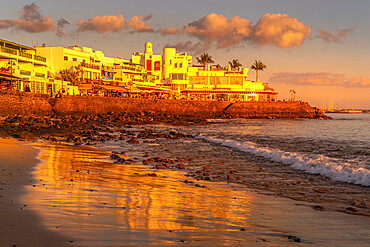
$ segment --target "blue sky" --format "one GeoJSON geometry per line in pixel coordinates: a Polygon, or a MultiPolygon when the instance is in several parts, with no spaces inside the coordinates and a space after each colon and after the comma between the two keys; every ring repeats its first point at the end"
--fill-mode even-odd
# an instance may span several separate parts
{"type": "MultiPolygon", "coordinates": [[[[0,38],[27,45],[42,45],[63,46],[77,44],[77,28],[78,30],[78,45],[90,47],[96,50],[101,50],[108,56],[118,56],[129,59],[133,51],[143,51],[145,41],[152,41],[154,52],[161,55],[164,45],[174,46],[190,53],[195,57],[206,51],[214,58],[215,62],[225,66],[231,59],[238,59],[246,67],[250,67],[255,58],[267,64],[267,69],[260,74],[260,80],[269,83],[278,93],[278,99],[289,98],[289,89],[294,89],[299,97],[319,107],[332,101],[340,108],[353,107],[369,108],[370,102],[370,50],[368,46],[370,39],[369,25],[370,21],[370,0],[343,1],[339,0],[261,0],[257,1],[237,0],[226,1],[212,0],[189,1],[149,0],[123,1],[119,0],[60,1],[40,0],[36,1],[4,0],[0,12],[0,38]],[[62,19],[67,21],[62,30],[65,35],[56,36],[57,22],[62,19]],[[33,25],[37,18],[44,20],[45,28],[30,26],[26,27],[21,25],[33,25]],[[25,6],[31,7],[33,15],[24,14],[25,6]],[[276,29],[280,30],[278,34],[273,34],[276,29]],[[168,35],[162,35],[166,29],[168,35]]],[[[254,71],[250,71],[249,76],[254,79],[254,71]]]]}

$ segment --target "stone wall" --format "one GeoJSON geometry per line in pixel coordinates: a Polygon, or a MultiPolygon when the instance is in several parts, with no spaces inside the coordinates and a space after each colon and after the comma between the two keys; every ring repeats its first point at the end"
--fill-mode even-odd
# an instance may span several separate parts
{"type": "Polygon", "coordinates": [[[0,89],[0,116],[25,115],[31,114],[43,116],[52,114],[52,108],[49,103],[49,96],[27,92],[14,91],[8,90],[0,89]]]}
{"type": "Polygon", "coordinates": [[[24,115],[30,114],[41,115],[51,115],[54,113],[60,115],[90,115],[105,114],[110,112],[121,113],[123,112],[144,114],[147,112],[154,114],[168,114],[172,116],[182,116],[182,117],[203,119],[212,118],[234,118],[238,117],[243,118],[325,118],[325,115],[317,109],[312,107],[307,103],[298,101],[299,102],[238,102],[234,103],[221,101],[198,101],[176,100],[150,99],[135,99],[81,96],[68,96],[61,98],[51,98],[46,95],[5,90],[0,90],[0,116],[15,115],[15,114],[24,115]]]}

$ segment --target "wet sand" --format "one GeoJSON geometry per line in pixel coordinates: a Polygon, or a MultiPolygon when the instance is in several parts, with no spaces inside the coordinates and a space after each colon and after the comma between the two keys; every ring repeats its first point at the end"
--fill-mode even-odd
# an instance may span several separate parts
{"type": "MultiPolygon", "coordinates": [[[[257,194],[244,186],[231,183],[224,183],[193,180],[180,171],[164,170],[142,165],[140,161],[131,155],[132,162],[114,163],[108,158],[111,153],[87,147],[46,143],[38,143],[34,145],[42,150],[39,157],[42,161],[34,173],[37,183],[27,186],[28,193],[22,197],[22,201],[26,201],[31,209],[39,213],[46,228],[58,233],[64,234],[77,246],[175,246],[179,245],[194,246],[277,246],[292,245],[307,246],[318,245],[367,246],[370,234],[368,227],[370,221],[368,217],[333,212],[317,211],[308,206],[296,206],[297,202],[292,200],[257,194]]],[[[144,153],[149,149],[142,148],[144,153]]]]}
{"type": "Polygon", "coordinates": [[[38,162],[36,158],[39,152],[37,149],[24,145],[20,142],[13,139],[4,139],[0,138],[0,246],[28,246],[32,247],[47,246],[69,246],[68,238],[59,234],[52,232],[44,227],[44,223],[36,212],[30,209],[28,205],[20,199],[26,193],[25,186],[36,183],[31,173],[38,162]]]}

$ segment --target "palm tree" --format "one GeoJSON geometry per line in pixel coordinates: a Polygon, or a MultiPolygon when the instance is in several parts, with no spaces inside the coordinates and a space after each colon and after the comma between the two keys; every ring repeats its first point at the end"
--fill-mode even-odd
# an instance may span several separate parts
{"type": "Polygon", "coordinates": [[[214,63],[213,59],[212,61],[212,56],[211,56],[207,53],[203,53],[200,57],[199,59],[198,57],[196,58],[198,62],[199,63],[205,67],[208,63],[214,63]]]}
{"type": "Polygon", "coordinates": [[[243,65],[237,60],[239,59],[233,59],[233,60],[228,62],[228,64],[232,67],[230,68],[235,69],[243,65]]]}
{"type": "Polygon", "coordinates": [[[256,82],[258,82],[258,72],[259,70],[263,71],[266,67],[266,65],[265,65],[259,60],[260,61],[255,60],[254,64],[252,64],[251,69],[257,70],[256,71],[256,82]]]}
{"type": "Polygon", "coordinates": [[[292,89],[290,90],[291,96],[291,101],[295,101],[295,97],[296,91],[292,89]]]}
{"type": "Polygon", "coordinates": [[[81,84],[81,80],[82,68],[79,66],[78,66],[73,69],[64,69],[59,72],[60,76],[61,76],[63,81],[67,81],[71,83],[72,85],[77,86],[81,84]]]}

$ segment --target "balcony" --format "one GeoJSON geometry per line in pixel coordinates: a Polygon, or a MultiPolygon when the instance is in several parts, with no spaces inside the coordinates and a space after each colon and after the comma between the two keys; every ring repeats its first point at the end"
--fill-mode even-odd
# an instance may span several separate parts
{"type": "Polygon", "coordinates": [[[32,59],[32,54],[24,53],[25,52],[20,52],[20,56],[30,59],[32,59]]]}
{"type": "Polygon", "coordinates": [[[35,75],[36,77],[45,78],[45,74],[36,72],[35,75]]]}
{"type": "Polygon", "coordinates": [[[46,62],[46,58],[38,55],[34,55],[34,59],[39,61],[46,62]]]}
{"type": "Polygon", "coordinates": [[[1,46],[1,51],[6,53],[14,55],[18,55],[18,51],[16,50],[15,50],[1,46]]]}
{"type": "Polygon", "coordinates": [[[31,75],[31,71],[24,70],[20,70],[20,74],[23,75],[30,76],[31,75]]]}
{"type": "Polygon", "coordinates": [[[81,63],[81,67],[93,69],[98,70],[100,70],[100,66],[98,65],[91,64],[85,63],[81,63]]]}

